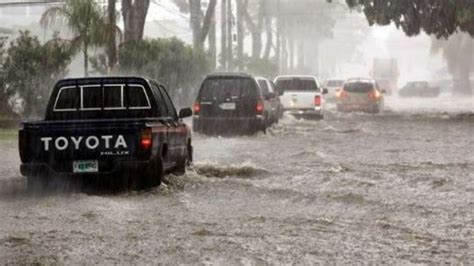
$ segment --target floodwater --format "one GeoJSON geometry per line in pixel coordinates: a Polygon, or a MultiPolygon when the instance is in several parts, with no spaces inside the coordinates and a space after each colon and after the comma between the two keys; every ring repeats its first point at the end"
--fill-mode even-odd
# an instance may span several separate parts
{"type": "Polygon", "coordinates": [[[108,263],[223,264],[227,265],[270,264],[361,264],[366,262],[407,264],[418,263],[474,263],[474,104],[472,99],[454,99],[444,96],[437,99],[387,99],[385,113],[376,115],[358,113],[344,114],[329,111],[323,121],[298,120],[287,116],[266,135],[226,138],[194,135],[195,163],[184,177],[168,176],[166,184],[148,191],[105,195],[89,195],[77,192],[54,192],[43,195],[28,195],[25,190],[25,179],[18,174],[19,161],[16,140],[12,138],[0,141],[0,262],[5,263],[42,263],[47,264],[108,263]]]}

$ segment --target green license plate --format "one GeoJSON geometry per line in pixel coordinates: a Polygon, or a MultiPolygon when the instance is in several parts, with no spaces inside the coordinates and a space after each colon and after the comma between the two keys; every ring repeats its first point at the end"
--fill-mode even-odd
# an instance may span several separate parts
{"type": "Polygon", "coordinates": [[[95,173],[99,171],[98,162],[99,161],[93,160],[89,160],[87,161],[73,161],[73,172],[76,173],[95,173]]]}

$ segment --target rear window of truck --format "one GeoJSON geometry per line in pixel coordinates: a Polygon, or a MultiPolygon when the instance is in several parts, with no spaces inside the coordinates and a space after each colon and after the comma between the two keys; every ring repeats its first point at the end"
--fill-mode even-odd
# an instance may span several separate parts
{"type": "Polygon", "coordinates": [[[68,86],[59,89],[56,99],[53,111],[55,112],[76,111],[88,111],[111,110],[140,109],[151,109],[150,100],[143,85],[138,85],[106,84],[103,85],[68,86]]]}
{"type": "Polygon", "coordinates": [[[276,83],[277,88],[278,88],[283,91],[294,91],[315,92],[319,92],[319,89],[315,80],[310,78],[292,78],[288,79],[278,79],[276,83]]]}
{"type": "Polygon", "coordinates": [[[256,97],[256,88],[255,83],[252,79],[246,78],[212,78],[204,81],[202,87],[200,94],[200,99],[205,101],[206,100],[216,100],[237,99],[249,97],[256,97]]]}

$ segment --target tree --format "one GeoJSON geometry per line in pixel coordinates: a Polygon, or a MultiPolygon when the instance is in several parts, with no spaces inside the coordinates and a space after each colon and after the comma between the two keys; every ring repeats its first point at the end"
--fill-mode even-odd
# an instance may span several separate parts
{"type": "Polygon", "coordinates": [[[443,56],[447,63],[449,72],[450,72],[453,78],[453,94],[458,95],[472,95],[472,91],[470,81],[470,74],[474,69],[474,40],[469,35],[457,33],[446,39],[432,39],[432,51],[436,53],[442,52],[443,56]]]}
{"type": "Polygon", "coordinates": [[[120,73],[143,75],[154,79],[166,85],[167,89],[174,97],[178,103],[189,102],[195,95],[198,84],[202,79],[210,70],[210,64],[205,52],[199,49],[194,48],[175,38],[170,39],[149,39],[125,43],[121,45],[118,52],[119,64],[116,70],[120,73]]]}
{"type": "Polygon", "coordinates": [[[135,41],[143,39],[145,22],[149,7],[150,3],[150,0],[122,0],[122,14],[124,21],[124,41],[126,42],[135,41]]]}
{"type": "Polygon", "coordinates": [[[107,37],[108,40],[107,45],[108,67],[109,73],[113,71],[117,62],[117,49],[116,38],[118,30],[117,31],[116,20],[117,15],[116,12],[116,0],[108,0],[107,13],[107,23],[106,27],[108,28],[107,33],[111,35],[107,37]]]}
{"type": "Polygon", "coordinates": [[[252,36],[252,55],[253,59],[259,59],[261,54],[262,48],[262,39],[263,25],[265,17],[265,13],[267,1],[265,0],[259,1],[257,17],[257,21],[255,23],[248,11],[248,0],[238,0],[238,2],[241,7],[243,13],[243,17],[246,23],[247,27],[250,31],[252,36]]]}
{"type": "Polygon", "coordinates": [[[50,8],[43,13],[41,19],[41,24],[45,27],[54,27],[57,25],[67,24],[67,25],[74,35],[72,41],[73,47],[81,48],[83,53],[84,63],[84,75],[88,77],[89,48],[99,46],[105,43],[109,34],[105,34],[107,31],[107,24],[105,16],[105,11],[93,0],[68,0],[61,6],[55,6],[50,8]]]}
{"type": "Polygon", "coordinates": [[[7,115],[11,114],[11,111],[8,107],[8,100],[11,96],[11,92],[6,90],[5,85],[4,75],[3,64],[5,57],[5,50],[4,45],[5,47],[5,41],[1,39],[0,40],[0,115],[7,115]]]}
{"type": "Polygon", "coordinates": [[[53,39],[42,45],[39,41],[37,37],[32,37],[28,31],[20,32],[20,36],[11,43],[4,61],[2,65],[3,73],[3,78],[6,90],[7,100],[16,93],[25,100],[24,116],[38,115],[43,111],[50,92],[55,82],[67,74],[67,68],[70,63],[73,53],[71,43],[60,39],[55,35],[53,39]]]}
{"type": "Polygon", "coordinates": [[[401,27],[408,36],[418,35],[422,29],[428,34],[433,34],[439,37],[447,37],[458,31],[466,32],[474,37],[474,1],[470,0],[408,0],[400,1],[360,0],[345,0],[350,7],[361,7],[367,18],[370,25],[376,24],[383,25],[387,25],[394,22],[397,27],[401,27]]]}
{"type": "Polygon", "coordinates": [[[205,41],[207,37],[214,18],[215,11],[217,0],[210,0],[204,18],[203,16],[203,12],[201,8],[201,0],[189,0],[190,20],[190,24],[192,29],[193,35],[193,44],[195,48],[199,49],[203,49],[205,41]]]}

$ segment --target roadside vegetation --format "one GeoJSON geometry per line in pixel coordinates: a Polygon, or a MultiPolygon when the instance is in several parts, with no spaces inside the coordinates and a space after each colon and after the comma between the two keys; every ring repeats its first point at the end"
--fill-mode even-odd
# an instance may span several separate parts
{"type": "MultiPolygon", "coordinates": [[[[323,56],[318,50],[319,45],[332,37],[336,22],[346,16],[348,6],[366,15],[369,24],[387,25],[393,23],[411,37],[423,31],[433,36],[432,52],[443,54],[454,83],[453,93],[461,95],[472,95],[468,77],[474,68],[473,60],[465,56],[473,48],[474,22],[473,4],[471,0],[448,1],[441,0],[427,1],[400,1],[396,3],[372,0],[318,0],[285,1],[255,0],[211,0],[206,4],[200,0],[173,0],[182,15],[188,16],[193,43],[188,44],[178,39],[144,39],[145,23],[151,0],[136,1],[120,0],[120,12],[116,5],[118,0],[107,0],[103,6],[92,0],[68,0],[45,11],[40,21],[45,29],[60,32],[44,44],[27,31],[21,31],[14,40],[0,40],[0,117],[15,119],[42,115],[45,102],[55,81],[68,75],[70,62],[78,55],[83,58],[84,76],[93,75],[136,74],[156,79],[165,84],[177,103],[188,104],[194,97],[201,79],[208,73],[214,71],[243,71],[272,78],[278,73],[311,73],[318,75],[335,68],[343,60],[352,55],[343,55],[324,65],[324,71],[318,63],[323,56]],[[123,31],[119,30],[118,24],[123,24],[123,31]],[[218,30],[222,33],[217,40],[218,30]],[[92,48],[100,52],[94,54],[92,48]]],[[[363,26],[352,25],[350,46],[355,46],[363,39],[353,33],[363,26]]]]}

